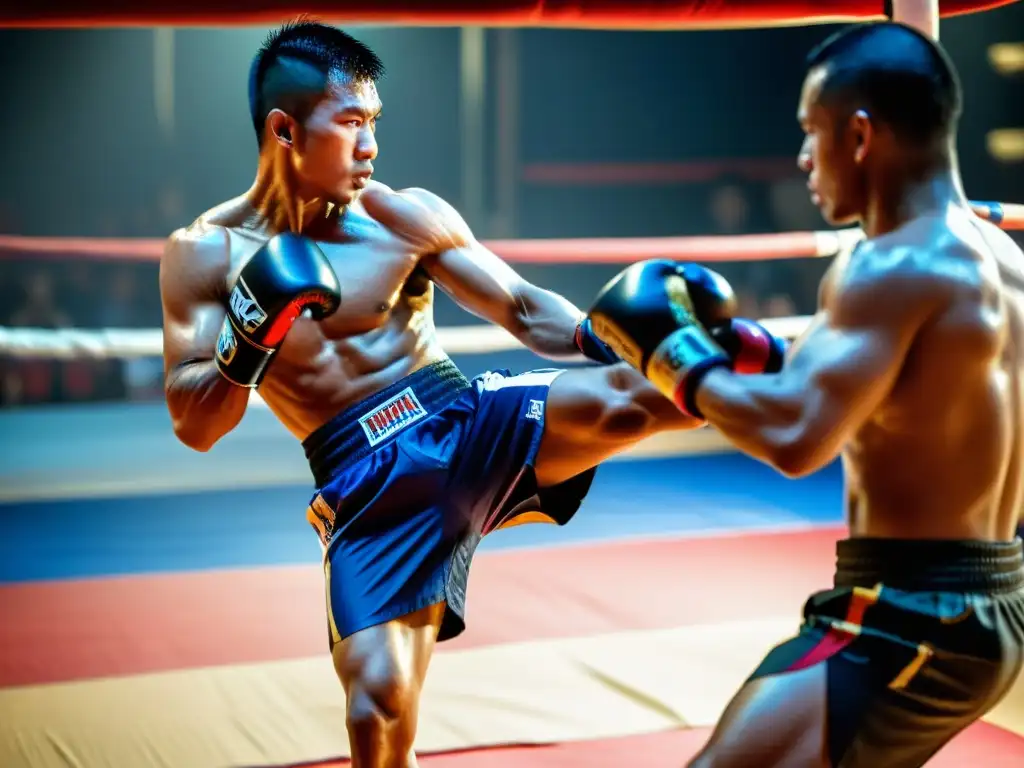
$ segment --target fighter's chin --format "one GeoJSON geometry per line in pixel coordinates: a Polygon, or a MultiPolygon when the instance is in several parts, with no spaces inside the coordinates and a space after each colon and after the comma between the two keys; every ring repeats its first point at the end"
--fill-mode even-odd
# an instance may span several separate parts
{"type": "Polygon", "coordinates": [[[856,219],[856,214],[851,213],[831,200],[815,195],[812,200],[820,212],[825,222],[831,226],[843,226],[849,224],[852,220],[856,219]]]}
{"type": "Polygon", "coordinates": [[[833,209],[829,211],[822,210],[824,219],[830,226],[839,227],[851,226],[859,222],[860,218],[859,213],[846,210],[833,209]]]}
{"type": "Polygon", "coordinates": [[[345,206],[355,201],[367,187],[369,183],[369,177],[356,177],[346,184],[343,188],[336,190],[334,196],[336,203],[340,206],[345,206]]]}
{"type": "Polygon", "coordinates": [[[352,203],[358,196],[359,191],[350,187],[347,188],[336,190],[332,196],[335,204],[340,207],[344,207],[352,203]]]}

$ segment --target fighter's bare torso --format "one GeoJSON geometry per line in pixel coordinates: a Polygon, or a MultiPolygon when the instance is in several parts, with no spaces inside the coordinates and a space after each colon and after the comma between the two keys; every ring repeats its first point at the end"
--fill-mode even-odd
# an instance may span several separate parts
{"type": "Polygon", "coordinates": [[[821,286],[821,310],[828,314],[850,277],[862,271],[905,269],[909,280],[926,281],[936,309],[913,339],[903,367],[888,396],[843,452],[849,522],[852,535],[903,538],[952,538],[1009,540],[1013,536],[1022,500],[1021,474],[1024,464],[1024,255],[1005,233],[956,207],[943,215],[919,219],[890,234],[861,244],[853,253],[837,260],[821,286]]]}
{"type": "MultiPolygon", "coordinates": [[[[396,194],[382,185],[372,184],[337,220],[336,235],[316,239],[340,279],[342,298],[339,311],[321,322],[299,317],[286,337],[260,387],[259,394],[288,430],[301,440],[342,410],[418,369],[446,356],[437,340],[433,322],[433,283],[419,266],[426,244],[419,233],[403,233],[390,202],[396,194]]],[[[242,266],[272,236],[244,196],[219,205],[202,216],[192,228],[207,232],[206,237],[226,237],[228,262],[222,289],[226,297],[242,266]]]]}

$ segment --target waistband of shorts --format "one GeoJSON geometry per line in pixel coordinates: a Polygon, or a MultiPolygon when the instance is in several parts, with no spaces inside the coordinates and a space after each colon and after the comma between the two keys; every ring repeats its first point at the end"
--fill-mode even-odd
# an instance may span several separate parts
{"type": "Polygon", "coordinates": [[[915,540],[872,538],[849,538],[837,542],[837,569],[835,579],[835,587],[872,587],[880,582],[892,588],[910,591],[986,592],[1014,591],[1024,586],[1024,556],[1020,537],[1010,542],[991,542],[967,540],[915,540]]]}
{"type": "Polygon", "coordinates": [[[386,444],[411,425],[441,410],[470,387],[470,383],[450,359],[444,359],[418,370],[380,391],[348,407],[309,435],[302,444],[317,486],[322,488],[338,472],[386,444]]]}

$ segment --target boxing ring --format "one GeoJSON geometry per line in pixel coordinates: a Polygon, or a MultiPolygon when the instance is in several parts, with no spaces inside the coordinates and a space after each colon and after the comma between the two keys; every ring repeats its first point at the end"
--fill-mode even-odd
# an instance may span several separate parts
{"type": "MultiPolygon", "coordinates": [[[[0,414],[4,466],[0,495],[0,609],[0,765],[65,766],[67,754],[89,766],[165,765],[198,768],[233,766],[343,765],[348,748],[344,727],[344,701],[326,651],[319,546],[302,518],[312,484],[301,450],[255,396],[243,423],[208,454],[196,454],[176,443],[162,402],[25,409],[0,414]]],[[[805,596],[831,581],[834,540],[841,535],[841,472],[835,465],[796,483],[734,452],[711,430],[655,437],[601,468],[586,504],[569,527],[523,526],[489,536],[473,566],[466,634],[439,648],[425,689],[418,745],[425,767],[676,765],[699,748],[729,697],[768,648],[794,631],[805,596]]],[[[859,241],[856,230],[745,236],[581,241],[497,241],[488,244],[513,264],[620,264],[654,256],[713,262],[788,257],[827,258],[859,241]]],[[[128,358],[160,355],[160,330],[52,330],[1,328],[0,354],[22,358],[128,358]]],[[[1024,683],[990,714],[959,737],[931,763],[943,767],[1020,765],[1024,757],[1024,683]]],[[[156,260],[161,241],[0,238],[0,254],[65,259],[156,260]]],[[[530,367],[514,339],[498,329],[479,325],[438,329],[445,347],[468,374],[497,364],[530,367]]],[[[1009,228],[1024,229],[1023,207],[980,203],[975,210],[1009,228]]],[[[808,318],[765,319],[781,335],[797,336],[808,318]]]]}
{"type": "MultiPolygon", "coordinates": [[[[319,545],[303,519],[312,481],[301,450],[254,394],[242,424],[207,454],[196,454],[176,442],[162,401],[0,410],[0,767],[245,768],[346,765],[345,703],[327,652],[319,545]]],[[[797,483],[733,451],[708,429],[654,437],[601,468],[582,511],[566,529],[532,525],[497,532],[485,541],[473,565],[465,634],[439,647],[424,692],[417,745],[421,765],[442,768],[679,766],[703,744],[727,700],[771,645],[795,631],[806,595],[832,582],[834,542],[841,535],[842,472],[835,464],[797,483]]],[[[692,28],[811,23],[875,16],[880,3],[830,0],[813,3],[779,0],[627,3],[511,0],[484,3],[443,2],[413,13],[402,3],[380,0],[363,8],[347,3],[304,3],[303,10],[358,20],[400,23],[692,28]]],[[[489,246],[513,264],[615,266],[652,256],[712,262],[835,256],[860,240],[856,230],[744,236],[489,242],[489,246]]],[[[267,1],[241,19],[227,2],[142,5],[96,0],[87,11],[67,0],[0,9],[0,26],[46,26],[276,22],[295,13],[285,0],[267,1]]],[[[52,360],[149,359],[161,355],[160,329],[54,330],[0,327],[0,357],[52,360]]],[[[953,741],[929,765],[941,768],[1007,768],[1024,764],[1024,684],[1022,680],[996,709],[953,741]]],[[[73,240],[0,236],[0,259],[156,261],[164,243],[150,240],[73,240]]],[[[500,328],[466,325],[438,328],[441,343],[468,375],[495,366],[519,369],[541,364],[500,328]]],[[[1007,229],[1024,230],[1024,205],[976,203],[975,212],[1007,229]]],[[[799,336],[807,317],[765,319],[779,336],[799,336]]],[[[993,8],[1003,1],[944,3],[950,14],[993,8]]]]}

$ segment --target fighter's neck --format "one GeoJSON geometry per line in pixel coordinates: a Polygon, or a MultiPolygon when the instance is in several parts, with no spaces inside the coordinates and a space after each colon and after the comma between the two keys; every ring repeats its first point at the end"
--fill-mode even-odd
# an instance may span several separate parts
{"type": "Polygon", "coordinates": [[[916,219],[941,213],[953,205],[968,206],[955,156],[920,171],[901,173],[898,178],[890,178],[876,185],[878,192],[870,197],[862,223],[865,234],[869,237],[877,237],[891,232],[916,219]]]}
{"type": "Polygon", "coordinates": [[[313,237],[326,237],[337,230],[337,222],[345,210],[329,200],[303,192],[289,177],[284,168],[278,164],[261,162],[254,182],[246,194],[246,198],[264,227],[273,232],[289,231],[313,237]]]}

